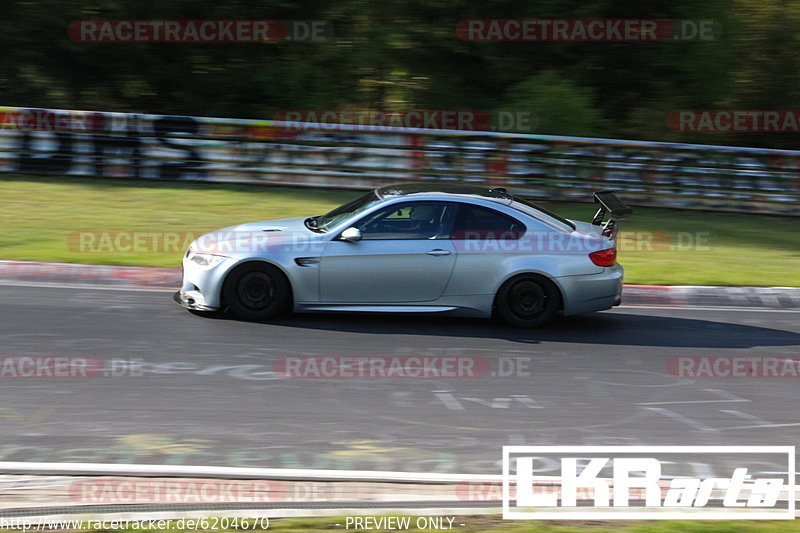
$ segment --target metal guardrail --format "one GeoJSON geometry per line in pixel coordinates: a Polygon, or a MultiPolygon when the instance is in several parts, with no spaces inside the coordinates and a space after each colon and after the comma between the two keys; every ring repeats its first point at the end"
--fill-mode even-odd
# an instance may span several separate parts
{"type": "MultiPolygon", "coordinates": [[[[168,519],[210,516],[248,517],[331,516],[347,514],[386,514],[399,512],[412,515],[498,515],[502,504],[502,476],[500,475],[288,469],[169,465],[68,463],[0,462],[0,518],[40,523],[74,519],[125,518],[129,520],[168,519]]],[[[533,476],[539,491],[558,492],[560,483],[557,476],[533,476]]],[[[582,487],[577,490],[578,501],[589,501],[595,496],[592,488],[582,487]]],[[[631,500],[644,501],[646,494],[644,488],[634,488],[630,490],[631,500]]],[[[724,490],[717,488],[711,496],[718,501],[724,496],[724,490]]],[[[790,492],[783,491],[779,501],[786,502],[790,492]]],[[[661,491],[667,491],[669,482],[661,481],[661,491]]]]}
{"type": "MultiPolygon", "coordinates": [[[[466,475],[435,473],[285,469],[167,465],[0,462],[0,518],[50,520],[76,517],[119,516],[125,515],[139,518],[214,515],[260,517],[340,515],[346,512],[433,514],[450,510],[452,514],[498,514],[500,507],[500,475],[466,475]]],[[[552,482],[550,478],[543,478],[543,482],[552,482]]]]}
{"type": "Polygon", "coordinates": [[[362,189],[403,181],[458,181],[510,186],[519,193],[538,198],[585,201],[591,198],[590,191],[602,188],[619,190],[629,203],[680,208],[800,215],[800,151],[779,150],[491,132],[315,123],[0,107],[0,172],[173,180],[256,183],[362,189]]]}
{"type": "MultiPolygon", "coordinates": [[[[178,465],[162,465],[115,463],[71,463],[19,462],[1,461],[0,466],[0,475],[12,475],[16,474],[62,476],[117,476],[164,477],[219,479],[257,479],[346,482],[351,481],[385,483],[438,484],[473,483],[500,483],[503,477],[498,474],[467,474],[346,470],[266,468],[178,465]]],[[[550,477],[539,476],[544,480],[550,477]]]]}

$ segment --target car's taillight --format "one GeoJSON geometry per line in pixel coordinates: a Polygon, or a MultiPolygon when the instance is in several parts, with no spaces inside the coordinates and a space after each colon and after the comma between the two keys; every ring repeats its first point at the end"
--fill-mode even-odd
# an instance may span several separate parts
{"type": "Polygon", "coordinates": [[[610,267],[614,265],[616,261],[616,248],[612,248],[594,252],[589,255],[590,259],[595,265],[603,267],[610,267]]]}

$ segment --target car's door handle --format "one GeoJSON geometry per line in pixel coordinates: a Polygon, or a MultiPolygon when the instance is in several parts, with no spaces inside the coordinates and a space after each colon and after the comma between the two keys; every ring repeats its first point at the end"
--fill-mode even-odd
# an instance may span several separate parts
{"type": "Polygon", "coordinates": [[[425,253],[428,255],[436,256],[440,256],[449,255],[451,252],[447,250],[440,249],[436,249],[425,253]]]}

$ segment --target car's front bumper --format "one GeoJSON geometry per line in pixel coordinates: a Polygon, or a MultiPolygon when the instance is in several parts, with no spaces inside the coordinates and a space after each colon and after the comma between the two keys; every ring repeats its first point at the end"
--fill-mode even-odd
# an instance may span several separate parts
{"type": "Polygon", "coordinates": [[[190,260],[185,256],[182,263],[182,285],[179,291],[173,296],[173,300],[180,305],[188,309],[203,311],[217,311],[221,309],[221,292],[222,284],[227,273],[238,261],[233,258],[226,258],[218,264],[212,267],[202,267],[190,260]]]}
{"type": "Polygon", "coordinates": [[[219,311],[218,307],[206,305],[205,298],[201,292],[196,290],[190,291],[180,291],[175,292],[172,299],[178,304],[187,309],[201,311],[219,311]]]}

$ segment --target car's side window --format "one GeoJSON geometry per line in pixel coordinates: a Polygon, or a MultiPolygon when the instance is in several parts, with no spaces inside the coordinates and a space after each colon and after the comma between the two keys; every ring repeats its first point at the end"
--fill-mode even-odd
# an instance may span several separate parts
{"type": "Polygon", "coordinates": [[[524,224],[509,216],[487,207],[465,204],[459,204],[458,210],[452,232],[452,239],[463,240],[519,239],[526,231],[524,224]]]}
{"type": "Polygon", "coordinates": [[[448,238],[455,213],[455,205],[447,202],[407,202],[387,207],[365,217],[354,225],[362,232],[362,240],[395,240],[444,239],[448,238]]]}

